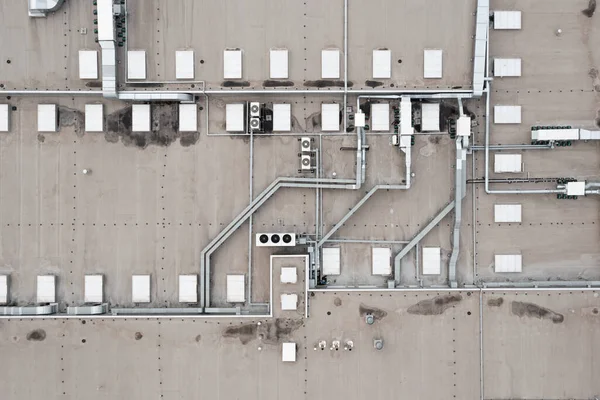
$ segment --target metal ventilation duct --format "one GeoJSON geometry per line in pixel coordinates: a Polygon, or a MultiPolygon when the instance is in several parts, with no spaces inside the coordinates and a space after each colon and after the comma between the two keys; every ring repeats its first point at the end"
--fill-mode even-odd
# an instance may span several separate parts
{"type": "Polygon", "coordinates": [[[61,7],[65,0],[28,0],[29,14],[30,17],[46,17],[49,12],[53,12],[57,10],[61,7]]]}

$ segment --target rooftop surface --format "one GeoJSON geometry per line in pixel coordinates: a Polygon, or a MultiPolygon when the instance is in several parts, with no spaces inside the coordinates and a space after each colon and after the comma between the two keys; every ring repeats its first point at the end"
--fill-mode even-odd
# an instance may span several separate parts
{"type": "Polygon", "coordinates": [[[8,132],[0,132],[0,275],[7,275],[7,307],[0,307],[0,353],[11,365],[0,378],[1,400],[138,398],[293,399],[427,398],[432,399],[592,399],[598,396],[600,283],[599,206],[594,190],[571,200],[559,198],[561,181],[568,177],[600,188],[600,142],[581,139],[561,146],[532,147],[532,126],[565,126],[596,131],[600,128],[599,27],[594,0],[531,0],[523,4],[509,0],[492,0],[479,23],[493,22],[493,10],[520,10],[521,30],[489,30],[485,94],[476,96],[473,84],[477,12],[486,1],[382,0],[316,1],[276,0],[127,0],[115,43],[117,98],[103,96],[103,63],[97,64],[99,79],[79,79],[79,50],[91,50],[108,59],[96,40],[96,5],[91,1],[68,1],[44,18],[28,18],[27,1],[0,0],[0,104],[8,104],[8,132]],[[265,120],[276,104],[290,104],[290,132],[228,133],[229,104],[243,104],[242,125],[249,126],[250,102],[261,102],[265,120]],[[104,315],[69,315],[75,306],[84,306],[85,275],[103,275],[104,315]],[[38,310],[37,276],[56,276],[56,311],[46,316],[21,315],[32,307],[38,310]],[[390,131],[361,130],[357,118],[362,112],[372,127],[371,104],[389,104],[390,131]],[[183,95],[196,109],[197,131],[181,132],[178,103],[158,96],[183,95]],[[439,132],[419,132],[422,103],[440,104],[439,132]],[[269,51],[288,49],[288,79],[270,79],[269,51]],[[442,49],[443,78],[424,79],[424,50],[442,49]],[[340,50],[340,79],[322,79],[321,50],[340,50]],[[127,80],[128,50],[146,51],[146,79],[127,80]],[[258,233],[294,233],[296,247],[262,247],[255,245],[258,233]],[[175,53],[181,50],[194,50],[194,79],[176,79],[175,53]],[[242,76],[238,79],[224,78],[224,50],[242,50],[242,76]],[[179,275],[198,276],[198,303],[180,303],[179,275]],[[494,77],[494,58],[521,58],[520,77],[494,77]],[[57,105],[57,132],[39,132],[38,105],[57,105]],[[340,248],[340,275],[323,276],[321,248],[340,248]],[[390,79],[373,77],[373,50],[391,50],[390,79]],[[150,302],[138,304],[132,297],[132,275],[150,275],[150,302]],[[521,173],[495,173],[493,164],[499,154],[520,154],[521,173]],[[132,104],[151,105],[150,131],[134,132],[132,104]],[[495,124],[495,105],[521,106],[521,123],[495,124]],[[102,132],[85,131],[85,105],[103,105],[102,132]],[[373,274],[372,248],[390,248],[390,275],[373,274]],[[521,222],[495,222],[495,205],[521,205],[521,222]],[[521,255],[522,272],[497,272],[496,255],[521,255]],[[424,275],[424,248],[440,248],[440,274],[424,275]],[[244,302],[228,302],[228,275],[244,276],[244,302]],[[322,105],[339,105],[339,129],[326,132],[322,105]],[[456,140],[452,124],[463,112],[471,121],[470,136],[456,140]],[[301,170],[302,138],[311,138],[312,171],[301,170]],[[418,130],[411,138],[394,132],[394,120],[407,121],[418,130]],[[296,362],[282,362],[282,345],[296,342],[296,362]],[[297,294],[297,310],[281,310],[281,294],[297,294]],[[297,283],[280,283],[282,267],[296,267],[297,283]],[[228,231],[231,221],[240,223],[206,256],[211,244],[228,231]],[[413,109],[409,118],[397,115],[408,99],[413,109]],[[497,193],[501,190],[549,191],[545,193],[497,193]],[[408,248],[408,253],[395,264],[395,257],[408,248]],[[377,351],[374,340],[383,340],[383,349],[377,351]]]}

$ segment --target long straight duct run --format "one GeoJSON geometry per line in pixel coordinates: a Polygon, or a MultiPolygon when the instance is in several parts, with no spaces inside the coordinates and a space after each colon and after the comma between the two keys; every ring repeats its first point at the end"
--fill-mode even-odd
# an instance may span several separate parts
{"type": "Polygon", "coordinates": [[[115,31],[113,11],[113,0],[97,0],[98,31],[98,41],[102,49],[101,60],[102,84],[103,96],[109,98],[117,98],[116,81],[117,76],[116,67],[115,31]]]}

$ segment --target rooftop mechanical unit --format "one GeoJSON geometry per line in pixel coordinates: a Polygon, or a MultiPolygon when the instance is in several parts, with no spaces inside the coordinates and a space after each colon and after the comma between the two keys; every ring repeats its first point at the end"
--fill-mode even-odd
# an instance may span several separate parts
{"type": "Polygon", "coordinates": [[[300,156],[301,162],[301,171],[308,171],[313,169],[312,162],[312,155],[310,154],[303,154],[300,156]]]}
{"type": "Polygon", "coordinates": [[[296,234],[292,233],[256,233],[256,247],[291,247],[296,245],[296,234]]]}
{"type": "Polygon", "coordinates": [[[250,117],[260,117],[260,103],[258,102],[250,102],[250,109],[249,107],[250,113],[250,117]]]}
{"type": "Polygon", "coordinates": [[[250,130],[254,132],[260,131],[261,127],[261,122],[260,117],[251,117],[249,121],[250,130]]]}
{"type": "Polygon", "coordinates": [[[310,137],[301,137],[300,139],[300,143],[301,151],[304,153],[311,152],[312,150],[312,141],[310,137]]]}

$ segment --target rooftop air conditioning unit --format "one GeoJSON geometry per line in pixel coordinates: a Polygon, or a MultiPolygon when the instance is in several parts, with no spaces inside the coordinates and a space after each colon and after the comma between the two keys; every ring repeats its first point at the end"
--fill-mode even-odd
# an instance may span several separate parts
{"type": "Polygon", "coordinates": [[[296,234],[292,233],[256,233],[256,247],[273,247],[296,246],[296,234]]]}
{"type": "Polygon", "coordinates": [[[250,117],[260,117],[260,103],[258,102],[250,102],[250,117]]]}
{"type": "Polygon", "coordinates": [[[311,152],[311,138],[307,137],[303,137],[300,139],[301,147],[301,151],[304,152],[311,152]]]}
{"type": "Polygon", "coordinates": [[[260,119],[259,117],[251,117],[250,120],[250,130],[254,132],[259,131],[261,126],[260,119]]]}
{"type": "Polygon", "coordinates": [[[301,170],[312,170],[312,156],[309,154],[305,154],[301,155],[301,170]]]}

